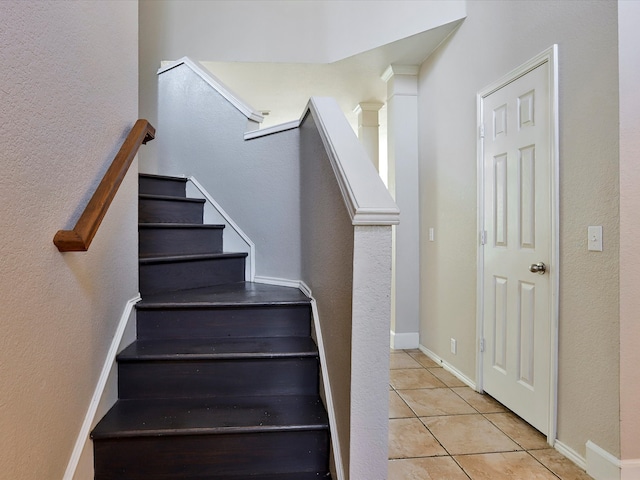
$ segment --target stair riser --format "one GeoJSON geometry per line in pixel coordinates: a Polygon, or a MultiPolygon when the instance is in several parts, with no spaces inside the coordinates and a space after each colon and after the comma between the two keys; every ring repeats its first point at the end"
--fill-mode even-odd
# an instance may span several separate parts
{"type": "Polygon", "coordinates": [[[186,182],[180,179],[176,180],[167,178],[166,179],[140,176],[139,179],[139,194],[164,195],[171,196],[186,197],[186,182]]]}
{"type": "Polygon", "coordinates": [[[313,357],[306,358],[191,361],[151,361],[147,362],[119,363],[118,367],[119,399],[147,398],[169,398],[262,395],[314,395],[318,393],[318,359],[313,357]]]}
{"type": "Polygon", "coordinates": [[[151,199],[139,198],[139,223],[182,223],[203,224],[203,204],[199,202],[181,201],[166,199],[151,199]]]}
{"type": "Polygon", "coordinates": [[[245,254],[223,254],[222,229],[196,227],[176,228],[172,225],[143,225],[155,223],[203,224],[203,200],[187,199],[185,180],[142,175],[139,181],[139,251],[141,258],[139,265],[140,291],[144,299],[137,308],[137,336],[139,340],[167,340],[171,342],[137,342],[124,350],[118,358],[118,402],[94,429],[94,465],[96,480],[305,480],[328,478],[330,445],[327,416],[319,396],[320,374],[317,350],[311,339],[311,307],[302,293],[245,283],[245,254]],[[205,342],[176,342],[171,340],[203,338],[205,342]],[[198,258],[166,258],[192,255],[198,258]],[[290,336],[305,338],[265,338],[290,336]],[[231,337],[244,340],[222,341],[231,337]]]}
{"type": "Polygon", "coordinates": [[[219,253],[223,252],[223,228],[215,229],[210,228],[204,229],[187,228],[183,229],[179,228],[141,228],[139,231],[139,253],[144,256],[157,255],[182,254],[219,253]]]}
{"type": "Polygon", "coordinates": [[[245,281],[245,257],[222,257],[220,258],[172,262],[152,264],[141,264],[139,270],[139,280],[140,292],[142,296],[151,294],[204,287],[245,281]]]}
{"type": "Polygon", "coordinates": [[[308,336],[311,332],[311,308],[307,305],[288,306],[223,307],[214,308],[187,309],[137,310],[137,335],[140,340],[178,339],[233,337],[243,338],[252,337],[261,337],[308,336]]]}
{"type": "Polygon", "coordinates": [[[284,432],[185,436],[128,438],[95,441],[95,480],[167,480],[197,478],[226,478],[225,475],[248,475],[256,473],[271,474],[297,472],[328,471],[329,438],[325,430],[312,431],[284,432]]]}

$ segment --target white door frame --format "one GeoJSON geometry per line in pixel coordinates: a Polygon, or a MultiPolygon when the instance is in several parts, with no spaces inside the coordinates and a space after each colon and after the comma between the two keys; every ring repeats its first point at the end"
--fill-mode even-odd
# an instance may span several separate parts
{"type": "Polygon", "coordinates": [[[559,290],[559,124],[558,101],[558,45],[553,45],[532,59],[478,92],[477,97],[477,123],[478,129],[477,158],[477,194],[478,228],[477,283],[477,302],[476,325],[477,331],[476,388],[478,392],[483,392],[483,366],[482,341],[484,322],[483,314],[484,308],[484,253],[483,242],[485,237],[484,200],[484,133],[482,127],[484,98],[543,64],[548,62],[549,70],[549,95],[550,167],[550,177],[551,258],[548,272],[550,280],[550,354],[549,422],[547,440],[550,445],[554,445],[557,435],[558,350],[558,324],[559,312],[558,308],[559,290]]]}

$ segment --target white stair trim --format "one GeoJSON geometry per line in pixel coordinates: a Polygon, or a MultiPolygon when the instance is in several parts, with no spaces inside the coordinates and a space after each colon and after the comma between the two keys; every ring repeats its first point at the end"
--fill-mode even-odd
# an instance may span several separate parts
{"type": "Polygon", "coordinates": [[[308,114],[313,116],[351,218],[353,225],[395,225],[399,223],[399,210],[371,162],[364,148],[348,123],[344,114],[334,99],[327,97],[312,97],[299,120],[285,123],[264,129],[245,133],[244,140],[251,140],[301,127],[300,126],[308,114]]]}
{"type": "Polygon", "coordinates": [[[116,368],[116,356],[119,350],[122,339],[128,323],[134,310],[135,305],[142,299],[139,293],[137,296],[127,301],[124,308],[108,351],[95,389],[73,449],[73,450],[62,480],[73,480],[78,464],[85,446],[90,440],[90,432],[96,420],[96,414],[110,375],[112,370],[116,368]]]}
{"type": "Polygon", "coordinates": [[[300,285],[301,281],[297,281],[279,278],[262,276],[255,276],[253,281],[256,283],[293,288],[297,288],[302,290],[300,285]]]}
{"type": "Polygon", "coordinates": [[[181,65],[186,65],[219,93],[250,120],[259,123],[263,122],[263,115],[245,102],[238,95],[225,85],[207,69],[199,63],[187,57],[182,57],[181,59],[170,63],[160,68],[156,73],[159,75],[181,65]]]}
{"type": "Polygon", "coordinates": [[[300,127],[307,115],[312,115],[317,126],[352,221],[352,225],[395,225],[399,223],[399,210],[371,162],[364,148],[348,123],[344,114],[334,99],[327,97],[311,97],[300,119],[264,129],[245,133],[244,140],[250,140],[300,127]]]}
{"type": "Polygon", "coordinates": [[[255,245],[251,239],[245,233],[233,220],[220,205],[214,199],[203,186],[199,183],[195,177],[191,176],[187,178],[203,196],[210,205],[223,217],[226,224],[246,243],[249,250],[249,254],[247,264],[246,274],[247,281],[254,281],[255,275],[255,245]]]}
{"type": "Polygon", "coordinates": [[[309,102],[302,117],[301,124],[309,113],[313,116],[338,183],[346,206],[354,225],[395,225],[399,223],[400,211],[378,175],[363,146],[354,133],[335,99],[327,97],[312,97],[309,102]]]}
{"type": "Polygon", "coordinates": [[[290,130],[294,129],[299,128],[300,124],[299,120],[292,121],[276,125],[262,129],[252,131],[244,133],[244,140],[250,140],[262,137],[273,134],[279,133],[290,130]]]}

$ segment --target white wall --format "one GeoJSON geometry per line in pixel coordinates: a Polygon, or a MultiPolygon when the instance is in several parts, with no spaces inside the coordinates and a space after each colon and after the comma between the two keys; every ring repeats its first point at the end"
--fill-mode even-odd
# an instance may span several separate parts
{"type": "MultiPolygon", "coordinates": [[[[459,19],[465,15],[466,1],[462,0],[431,1],[399,0],[388,1],[372,0],[359,1],[345,0],[318,2],[323,6],[326,25],[320,25],[321,37],[326,45],[327,58],[323,62],[333,62],[426,31],[459,19]]],[[[309,61],[307,51],[300,61],[309,61]]],[[[308,23],[309,17],[302,23],[308,23]]]]}
{"type": "MultiPolygon", "coordinates": [[[[619,33],[620,105],[620,376],[621,460],[640,460],[640,443],[637,436],[640,431],[640,410],[637,405],[640,394],[640,350],[637,343],[640,338],[640,294],[640,253],[637,247],[640,234],[640,168],[640,96],[640,65],[638,61],[638,45],[640,45],[640,32],[637,27],[640,16],[640,2],[620,1],[618,5],[619,33]]],[[[636,463],[635,470],[637,476],[640,464],[636,463]]]]}
{"type": "Polygon", "coordinates": [[[559,357],[559,440],[584,457],[586,440],[590,440],[614,455],[620,454],[619,436],[618,187],[618,115],[617,10],[615,2],[515,1],[476,1],[467,3],[467,20],[420,69],[420,132],[422,244],[421,257],[422,284],[421,343],[468,376],[475,379],[476,259],[477,246],[476,163],[476,92],[555,43],[559,44],[560,110],[560,230],[561,252],[559,357]],[[587,225],[604,225],[604,252],[587,252],[587,225]],[[458,339],[458,355],[450,354],[449,338],[458,339]],[[435,242],[426,242],[428,227],[435,227],[435,242]]]}
{"type": "Polygon", "coordinates": [[[38,2],[6,1],[1,4],[0,27],[0,139],[0,296],[2,303],[0,326],[0,477],[10,479],[61,479],[94,389],[113,333],[126,301],[137,295],[137,213],[135,161],[88,252],[60,254],[52,242],[56,230],[71,228],[137,117],[137,4],[133,2],[38,2]]]}
{"type": "MultiPolygon", "coordinates": [[[[224,62],[261,62],[315,64],[327,64],[434,28],[461,19],[465,14],[465,2],[460,0],[384,0],[291,1],[283,0],[222,0],[210,1],[188,0],[142,0],[139,5],[140,19],[140,115],[154,123],[157,117],[157,81],[155,74],[163,60],[173,61],[185,56],[201,61],[224,62]]],[[[153,157],[158,146],[151,144],[149,149],[141,152],[141,158],[153,157]]],[[[420,39],[413,47],[414,51],[422,51],[421,43],[431,44],[432,39],[420,39]]],[[[379,60],[380,52],[368,57],[368,62],[379,60]]],[[[386,65],[382,65],[374,75],[376,82],[386,65]]],[[[436,45],[443,34],[435,33],[436,45]]],[[[314,91],[312,95],[326,95],[326,92],[314,91]]],[[[356,70],[362,70],[363,65],[354,64],[356,70]]],[[[360,97],[357,102],[374,99],[360,97]]],[[[353,103],[346,111],[355,108],[353,103]]],[[[255,108],[266,108],[256,104],[255,108]]],[[[335,84],[341,80],[334,78],[335,84]]]]}
{"type": "MultiPolygon", "coordinates": [[[[392,1],[362,0],[355,2],[348,0],[321,1],[253,0],[221,0],[211,1],[189,0],[142,0],[140,4],[140,21],[146,33],[152,34],[158,49],[166,55],[165,60],[176,59],[186,55],[202,60],[221,61],[296,63],[331,63],[459,19],[465,12],[464,0],[431,1],[396,0],[392,1]]],[[[144,46],[150,46],[150,38],[141,38],[144,46]]]]}

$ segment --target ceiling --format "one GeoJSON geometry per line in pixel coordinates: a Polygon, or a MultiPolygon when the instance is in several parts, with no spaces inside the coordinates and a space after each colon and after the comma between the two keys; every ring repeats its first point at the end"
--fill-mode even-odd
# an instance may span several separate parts
{"type": "Polygon", "coordinates": [[[420,65],[463,20],[459,20],[438,27],[350,57],[333,63],[323,64],[230,62],[199,61],[246,102],[257,110],[267,112],[262,128],[298,119],[311,96],[330,96],[336,98],[352,126],[357,130],[357,117],[352,110],[361,102],[378,101],[384,103],[386,99],[386,83],[379,78],[389,65],[420,65]]]}

